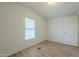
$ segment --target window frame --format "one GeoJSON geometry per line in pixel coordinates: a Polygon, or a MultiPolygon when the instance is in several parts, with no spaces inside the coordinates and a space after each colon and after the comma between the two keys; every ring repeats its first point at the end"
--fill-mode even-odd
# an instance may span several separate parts
{"type": "Polygon", "coordinates": [[[25,25],[25,20],[27,19],[34,20],[34,27],[35,25],[34,32],[34,38],[27,38],[26,33],[26,32],[25,32],[25,40],[29,40],[37,38],[36,37],[36,21],[35,20],[31,18],[25,17],[24,22],[24,29],[25,27],[24,31],[27,31],[26,30],[25,25]]]}

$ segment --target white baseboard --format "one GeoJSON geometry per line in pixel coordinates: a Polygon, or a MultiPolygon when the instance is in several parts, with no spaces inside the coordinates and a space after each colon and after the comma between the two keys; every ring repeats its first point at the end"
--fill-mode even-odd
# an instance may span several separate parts
{"type": "Polygon", "coordinates": [[[30,47],[42,42],[46,40],[42,40],[40,41],[39,41],[35,43],[34,42],[31,46],[27,46],[27,47],[15,52],[11,53],[4,54],[0,54],[0,57],[7,57],[13,54],[23,50],[30,47]]]}

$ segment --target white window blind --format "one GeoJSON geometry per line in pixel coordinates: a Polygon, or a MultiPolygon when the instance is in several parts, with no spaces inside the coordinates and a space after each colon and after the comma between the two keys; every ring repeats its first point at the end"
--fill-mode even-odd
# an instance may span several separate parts
{"type": "Polygon", "coordinates": [[[27,40],[36,38],[35,37],[35,20],[27,18],[25,18],[25,39],[27,40]]]}

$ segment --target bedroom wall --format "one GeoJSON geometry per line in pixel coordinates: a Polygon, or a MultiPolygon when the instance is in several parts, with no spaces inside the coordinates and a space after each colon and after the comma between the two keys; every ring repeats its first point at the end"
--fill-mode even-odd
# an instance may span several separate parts
{"type": "Polygon", "coordinates": [[[54,19],[52,19],[46,20],[46,24],[47,28],[46,26],[46,33],[47,31],[46,36],[47,40],[48,40],[61,43],[75,46],[78,46],[78,16],[77,15],[73,15],[71,16],[67,16],[54,19]]]}
{"type": "Polygon", "coordinates": [[[79,45],[79,13],[78,15],[78,47],[79,45]]]}
{"type": "Polygon", "coordinates": [[[19,51],[20,51],[33,45],[43,41],[45,40],[45,23],[44,19],[31,9],[27,7],[11,3],[0,3],[0,56],[8,56],[19,51]],[[24,18],[26,17],[31,18],[36,20],[36,38],[34,39],[29,40],[25,40],[24,33],[24,18]]]}

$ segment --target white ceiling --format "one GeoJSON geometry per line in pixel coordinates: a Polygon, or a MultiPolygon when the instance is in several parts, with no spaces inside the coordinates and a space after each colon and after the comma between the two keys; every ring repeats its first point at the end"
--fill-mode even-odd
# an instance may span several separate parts
{"type": "Polygon", "coordinates": [[[55,18],[64,16],[77,14],[79,10],[79,2],[57,2],[55,6],[52,6],[52,8],[49,8],[47,2],[22,2],[19,4],[22,4],[31,8],[34,10],[43,17],[46,18],[55,18]]]}

